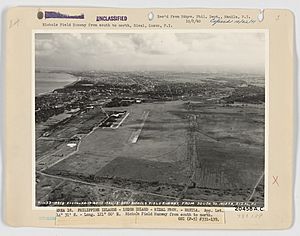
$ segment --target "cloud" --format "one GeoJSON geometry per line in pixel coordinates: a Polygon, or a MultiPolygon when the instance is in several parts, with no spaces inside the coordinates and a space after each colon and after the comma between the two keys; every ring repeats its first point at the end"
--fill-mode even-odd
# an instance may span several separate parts
{"type": "Polygon", "coordinates": [[[265,43],[264,34],[259,33],[219,32],[213,31],[202,33],[172,33],[168,32],[154,33],[93,33],[70,34],[70,33],[36,34],[35,46],[36,54],[36,67],[44,67],[86,70],[86,69],[101,70],[142,70],[147,69],[160,70],[164,68],[179,69],[199,66],[241,68],[255,68],[264,69],[264,48],[265,43]]]}
{"type": "Polygon", "coordinates": [[[45,38],[41,38],[41,39],[35,41],[35,52],[37,56],[49,56],[56,50],[56,46],[53,40],[45,38]]]}
{"type": "Polygon", "coordinates": [[[187,50],[188,49],[187,45],[182,42],[178,40],[177,36],[174,34],[169,33],[167,34],[155,34],[147,33],[145,34],[133,34],[131,35],[131,39],[137,52],[141,52],[147,54],[156,54],[160,55],[167,54],[176,54],[187,50]]]}

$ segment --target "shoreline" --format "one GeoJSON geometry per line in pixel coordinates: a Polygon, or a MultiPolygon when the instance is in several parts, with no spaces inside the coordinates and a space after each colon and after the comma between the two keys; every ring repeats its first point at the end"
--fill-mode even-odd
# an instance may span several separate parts
{"type": "MultiPolygon", "coordinates": [[[[35,92],[35,97],[39,97],[50,94],[53,94],[56,89],[60,89],[64,88],[68,86],[70,86],[78,82],[82,79],[81,77],[77,77],[72,74],[66,73],[64,73],[72,76],[75,78],[76,78],[76,80],[72,82],[68,83],[65,85],[61,87],[58,87],[52,90],[47,92],[39,93],[38,96],[35,92]]],[[[50,73],[52,72],[48,72],[46,73],[50,73]]],[[[36,81],[35,82],[36,84],[36,81]]]]}

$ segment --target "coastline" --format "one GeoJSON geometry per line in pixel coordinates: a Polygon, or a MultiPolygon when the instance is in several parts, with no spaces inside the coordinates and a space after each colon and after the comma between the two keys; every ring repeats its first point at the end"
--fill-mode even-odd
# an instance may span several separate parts
{"type": "MultiPolygon", "coordinates": [[[[64,87],[70,86],[78,82],[82,79],[81,77],[77,77],[72,74],[71,74],[64,72],[64,74],[67,74],[73,76],[75,79],[75,81],[70,82],[60,87],[57,87],[52,90],[47,92],[43,92],[38,94],[36,94],[36,90],[35,92],[35,97],[40,97],[46,95],[51,94],[57,89],[66,88],[64,87]]],[[[35,80],[35,85],[36,85],[36,81],[35,80]]],[[[48,72],[46,73],[50,73],[52,72],[48,72]]],[[[36,88],[35,86],[35,90],[37,89],[36,88]]]]}

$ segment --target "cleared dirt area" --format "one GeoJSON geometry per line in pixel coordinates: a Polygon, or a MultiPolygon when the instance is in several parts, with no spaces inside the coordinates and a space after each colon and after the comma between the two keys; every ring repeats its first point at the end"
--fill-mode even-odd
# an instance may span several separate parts
{"type": "MultiPolygon", "coordinates": [[[[238,205],[255,203],[260,206],[264,205],[265,115],[265,77],[263,73],[239,72],[235,70],[222,71],[212,68],[204,72],[201,67],[193,66],[181,72],[176,69],[157,71],[106,71],[98,70],[66,71],[62,69],[61,73],[73,74],[78,80],[73,83],[49,93],[35,97],[35,164],[36,200],[37,206],[74,206],[78,203],[86,206],[105,205],[113,201],[129,202],[134,201],[147,201],[157,205],[170,201],[174,204],[187,202],[199,205],[219,204],[238,205]]],[[[49,70],[48,77],[58,79],[56,72],[49,70]]]]}
{"type": "MultiPolygon", "coordinates": [[[[60,194],[58,199],[75,199],[99,201],[114,199],[113,191],[107,189],[116,188],[114,191],[119,191],[118,200],[145,200],[145,196],[148,192],[147,200],[152,201],[162,198],[177,201],[182,199],[200,201],[214,201],[218,202],[227,201],[250,201],[262,205],[264,197],[264,188],[263,179],[259,182],[254,194],[252,194],[253,190],[264,171],[264,108],[259,106],[243,107],[216,105],[187,104],[183,101],[170,101],[170,102],[135,104],[125,108],[106,108],[107,113],[125,109],[128,115],[117,129],[98,127],[88,136],[82,139],[77,152],[47,168],[43,172],[51,177],[61,177],[64,184],[59,185],[56,181],[47,181],[43,180],[36,186],[43,189],[37,199],[56,199],[56,194],[60,194]],[[49,185],[55,190],[42,197],[49,185]],[[132,142],[132,137],[137,135],[136,142],[132,142]],[[76,191],[71,190],[76,186],[76,191]],[[81,183],[75,181],[85,181],[81,183]]],[[[92,124],[100,119],[95,115],[89,120],[92,124]]]]}

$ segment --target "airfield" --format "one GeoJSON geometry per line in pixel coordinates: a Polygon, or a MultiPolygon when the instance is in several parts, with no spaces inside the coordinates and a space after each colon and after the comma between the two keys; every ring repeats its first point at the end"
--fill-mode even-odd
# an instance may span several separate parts
{"type": "Polygon", "coordinates": [[[183,201],[198,202],[253,202],[259,205],[263,205],[264,193],[264,128],[264,105],[235,105],[213,104],[178,100],[135,104],[125,107],[105,107],[104,111],[99,108],[92,109],[84,114],[71,119],[65,124],[63,129],[54,130],[48,137],[39,137],[36,143],[37,147],[36,162],[36,205],[41,206],[45,205],[58,206],[60,201],[67,205],[82,204],[101,203],[117,201],[130,202],[151,202],[160,201],[179,202],[183,201]]]}

